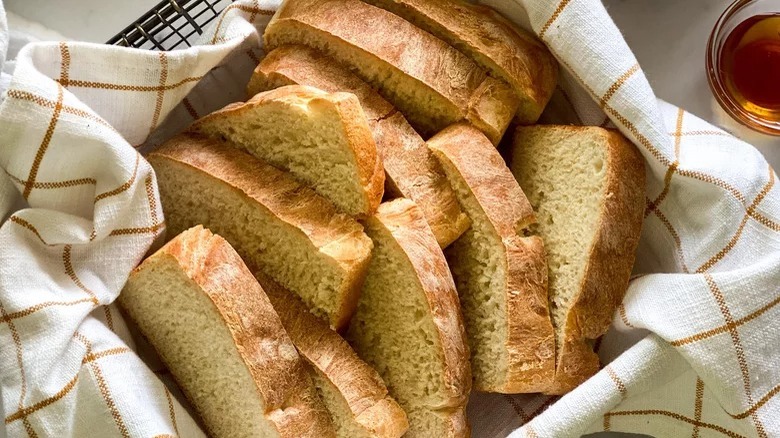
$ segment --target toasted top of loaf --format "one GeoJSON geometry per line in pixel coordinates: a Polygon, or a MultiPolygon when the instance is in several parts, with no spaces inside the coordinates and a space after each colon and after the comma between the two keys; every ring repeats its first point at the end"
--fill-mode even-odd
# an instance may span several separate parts
{"type": "Polygon", "coordinates": [[[605,333],[625,292],[631,272],[640,235],[644,208],[644,163],[639,151],[618,132],[595,127],[557,126],[518,127],[515,136],[510,167],[537,213],[539,234],[543,237],[548,256],[550,300],[557,341],[557,368],[554,385],[546,392],[558,394],[567,392],[599,370],[599,360],[588,343],[605,333]]]}
{"type": "Polygon", "coordinates": [[[389,395],[386,386],[376,371],[358,357],[346,341],[310,312],[300,299],[263,274],[257,273],[257,277],[278,313],[285,328],[299,352],[309,363],[318,377],[315,381],[321,380],[323,384],[319,391],[329,393],[322,397],[330,412],[339,437],[376,437],[397,438],[403,435],[409,427],[406,415],[399,405],[389,395]]]}
{"type": "Polygon", "coordinates": [[[297,178],[331,201],[341,210],[351,215],[364,217],[372,215],[382,198],[384,179],[384,170],[365,116],[358,100],[353,94],[339,92],[330,93],[308,86],[293,85],[258,94],[245,103],[234,103],[195,122],[191,129],[209,136],[226,139],[252,154],[278,167],[289,171],[297,178]]]}
{"type": "Polygon", "coordinates": [[[294,44],[281,46],[269,52],[261,61],[254,71],[247,86],[247,94],[251,96],[267,90],[295,84],[311,86],[332,93],[340,91],[351,93],[357,97],[370,124],[395,112],[395,108],[369,85],[350,71],[347,67],[310,47],[294,44]]]}
{"type": "Polygon", "coordinates": [[[316,48],[344,63],[359,76],[378,89],[385,97],[405,114],[414,127],[429,136],[450,124],[466,118],[485,132],[494,143],[498,142],[520,103],[509,85],[488,75],[471,60],[454,48],[393,14],[357,0],[288,0],[283,4],[267,27],[264,35],[265,47],[272,49],[284,44],[302,44],[316,48]]]}
{"type": "Polygon", "coordinates": [[[185,133],[172,139],[147,157],[158,175],[162,204],[169,230],[175,232],[201,222],[223,235],[252,267],[261,269],[287,288],[300,295],[319,316],[327,316],[333,327],[339,328],[345,325],[353,311],[373,245],[360,224],[346,214],[339,213],[331,203],[297,181],[289,174],[220,141],[185,133]]]}
{"type": "Polygon", "coordinates": [[[552,381],[555,367],[555,351],[554,334],[548,310],[547,269],[543,242],[538,236],[531,236],[528,228],[537,221],[531,206],[503,159],[487,138],[474,127],[466,124],[457,124],[447,128],[429,140],[428,145],[440,161],[464,209],[472,221],[472,227],[445,252],[459,291],[472,356],[471,361],[475,387],[484,391],[509,393],[538,392],[547,388],[552,381]]]}
{"type": "Polygon", "coordinates": [[[558,71],[557,63],[545,45],[529,33],[519,28],[491,8],[458,0],[439,1],[425,0],[366,0],[370,3],[394,13],[402,17],[445,41],[473,59],[492,75],[509,83],[521,100],[516,117],[521,124],[530,124],[537,120],[555,89],[558,71]]]}
{"type": "Polygon", "coordinates": [[[329,92],[344,91],[355,94],[360,101],[374,135],[377,147],[387,173],[386,185],[389,197],[406,197],[413,200],[421,209],[441,247],[446,247],[467,229],[470,222],[460,208],[454,194],[437,161],[433,158],[424,142],[401,114],[366,83],[340,64],[305,46],[292,45],[280,47],[270,52],[257,67],[248,85],[249,95],[263,90],[291,84],[301,84],[313,86],[329,92]]]}
{"type": "Polygon", "coordinates": [[[470,125],[461,123],[448,127],[429,140],[427,144],[444,168],[450,181],[454,180],[464,182],[460,186],[471,192],[463,195],[472,197],[480,205],[475,205],[488,220],[499,235],[503,237],[514,236],[536,222],[535,214],[525,195],[501,156],[483,134],[470,125]]]}
{"type": "Polygon", "coordinates": [[[385,381],[391,393],[408,414],[410,426],[407,436],[459,437],[468,435],[468,429],[465,418],[465,407],[471,384],[467,344],[457,294],[443,254],[418,208],[408,199],[398,199],[380,205],[377,214],[366,221],[366,230],[375,243],[375,249],[358,306],[349,328],[348,337],[360,357],[375,367],[385,381]]]}
{"type": "Polygon", "coordinates": [[[199,226],[179,235],[147,259],[132,272],[118,300],[153,345],[201,416],[211,435],[217,437],[277,436],[282,437],[316,437],[335,436],[332,425],[298,354],[262,289],[237,254],[225,240],[199,226]]]}

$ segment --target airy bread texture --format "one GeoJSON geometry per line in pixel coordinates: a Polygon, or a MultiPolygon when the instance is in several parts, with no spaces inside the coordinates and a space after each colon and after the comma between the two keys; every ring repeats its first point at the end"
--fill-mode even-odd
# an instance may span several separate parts
{"type": "Polygon", "coordinates": [[[547,267],[542,239],[529,233],[528,227],[536,221],[532,208],[500,154],[480,131],[467,124],[457,124],[447,128],[429,140],[428,145],[441,163],[464,209],[471,219],[471,228],[445,251],[460,297],[471,354],[471,363],[475,390],[506,393],[539,392],[546,389],[552,381],[555,369],[555,338],[548,308],[547,267]]]}
{"type": "Polygon", "coordinates": [[[464,232],[469,226],[468,217],[463,213],[451,188],[439,164],[433,157],[422,139],[397,110],[366,83],[337,62],[310,48],[299,45],[281,46],[270,52],[258,65],[248,85],[248,94],[253,95],[262,91],[292,84],[308,85],[330,92],[342,91],[352,93],[358,98],[366,115],[387,175],[385,187],[386,197],[405,197],[414,201],[422,211],[436,238],[443,249],[464,232]]]}
{"type": "Polygon", "coordinates": [[[548,257],[550,306],[556,332],[557,358],[554,384],[546,392],[552,394],[565,394],[599,370],[599,358],[592,350],[592,342],[606,332],[614,313],[624,296],[634,261],[643,221],[645,174],[643,159],[637,149],[617,132],[595,127],[561,126],[519,127],[515,134],[510,167],[535,210],[538,218],[538,231],[544,240],[548,257]]]}
{"type": "Polygon", "coordinates": [[[516,118],[520,124],[533,124],[542,113],[556,86],[558,71],[557,63],[545,45],[531,34],[520,29],[491,8],[458,0],[439,1],[433,0],[364,0],[369,3],[394,13],[402,17],[448,43],[470,57],[490,74],[509,83],[520,100],[516,118]]]}
{"type": "Polygon", "coordinates": [[[310,365],[311,375],[316,387],[330,414],[336,430],[336,436],[342,438],[399,438],[408,430],[408,423],[406,415],[399,405],[389,396],[386,386],[376,371],[358,357],[346,341],[311,313],[300,299],[259,272],[256,276],[280,317],[283,325],[298,350],[310,365]]]}
{"type": "Polygon", "coordinates": [[[190,134],[174,137],[148,157],[157,175],[162,205],[169,233],[177,233],[194,225],[203,224],[227,239],[250,266],[262,270],[285,287],[298,294],[317,315],[327,319],[335,329],[344,327],[353,313],[370,257],[372,244],[359,223],[345,214],[337,212],[331,203],[297,181],[289,174],[220,141],[190,134]]]}
{"type": "Polygon", "coordinates": [[[225,240],[199,226],[177,236],[133,271],[119,297],[119,303],[153,346],[201,417],[212,437],[335,437],[333,426],[296,350],[262,289],[237,254],[225,240]]]}
{"type": "Polygon", "coordinates": [[[411,124],[425,135],[430,136],[450,124],[466,119],[484,132],[497,145],[518,107],[520,101],[510,86],[502,80],[491,77],[470,59],[454,48],[396,15],[357,0],[286,0],[267,26],[264,36],[265,47],[271,50],[283,44],[301,44],[316,48],[346,65],[364,80],[380,91],[384,97],[405,114],[411,124]]]}
{"type": "Polygon", "coordinates": [[[198,120],[190,129],[211,137],[222,138],[277,167],[288,171],[300,181],[311,187],[319,194],[330,200],[337,208],[350,215],[364,217],[372,215],[381,201],[385,174],[372,134],[358,99],[350,93],[328,93],[312,87],[293,85],[258,94],[245,103],[235,103],[198,120]]]}
{"type": "Polygon", "coordinates": [[[399,199],[381,204],[376,215],[366,221],[366,231],[375,243],[374,252],[356,313],[349,327],[348,338],[358,354],[378,371],[388,386],[391,394],[405,410],[409,419],[408,437],[466,437],[469,431],[464,411],[471,384],[467,342],[456,291],[444,257],[420,211],[411,200],[399,199]]]}

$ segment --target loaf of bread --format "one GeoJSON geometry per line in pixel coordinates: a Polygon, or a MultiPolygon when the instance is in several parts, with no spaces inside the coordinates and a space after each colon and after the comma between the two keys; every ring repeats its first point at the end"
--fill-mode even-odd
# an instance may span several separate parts
{"type": "Polygon", "coordinates": [[[556,86],[558,71],[557,63],[545,45],[529,33],[517,27],[491,8],[466,2],[462,0],[364,0],[369,3],[395,13],[453,46],[471,58],[494,77],[502,79],[511,85],[520,102],[516,117],[520,124],[530,124],[536,122],[550,98],[556,86]]]}
{"type": "Polygon", "coordinates": [[[258,65],[248,85],[248,94],[253,95],[259,92],[287,85],[298,84],[311,86],[330,92],[342,91],[352,93],[358,98],[366,115],[387,175],[385,186],[386,197],[405,197],[414,201],[422,211],[436,238],[442,248],[447,246],[464,232],[469,225],[468,217],[461,210],[455,196],[438,163],[433,157],[422,139],[399,112],[366,83],[340,64],[305,46],[289,45],[272,50],[258,65]]]}
{"type": "Polygon", "coordinates": [[[535,210],[538,220],[538,232],[544,240],[548,258],[551,313],[556,333],[557,357],[554,384],[545,392],[553,394],[565,394],[599,370],[599,359],[592,349],[592,342],[606,332],[616,309],[624,297],[634,261],[643,221],[645,176],[644,163],[639,151],[618,132],[595,127],[563,126],[540,126],[518,128],[514,137],[510,167],[535,210]]]}
{"type": "Polygon", "coordinates": [[[360,357],[373,366],[383,378],[393,396],[406,411],[409,421],[408,437],[466,437],[469,433],[465,410],[471,382],[467,343],[456,290],[444,256],[420,211],[411,200],[398,199],[380,205],[377,214],[366,221],[366,231],[374,242],[374,252],[358,306],[348,331],[348,338],[360,357]]]}
{"type": "Polygon", "coordinates": [[[536,221],[532,208],[500,154],[480,131],[467,124],[457,124],[447,128],[429,140],[428,145],[441,163],[462,205],[472,222],[471,227],[445,251],[460,297],[471,354],[471,365],[475,389],[491,392],[512,393],[542,392],[551,384],[555,369],[555,339],[548,308],[547,281],[547,266],[542,238],[531,234],[529,229],[536,221]]]}
{"type": "Polygon", "coordinates": [[[225,240],[200,226],[179,235],[147,259],[132,272],[119,298],[120,304],[158,353],[202,419],[210,436],[227,438],[268,436],[317,438],[335,436],[330,419],[300,358],[263,290],[238,255],[225,240]]]}
{"type": "Polygon", "coordinates": [[[328,93],[312,87],[293,85],[258,94],[245,103],[235,103],[202,118],[194,123],[191,129],[211,137],[222,138],[277,167],[285,170],[329,200],[342,211],[353,216],[366,217],[373,214],[382,198],[385,173],[370,129],[358,99],[352,94],[339,92],[328,93]]]}
{"type": "Polygon", "coordinates": [[[485,133],[494,144],[498,143],[519,105],[519,99],[507,82],[492,77],[461,52],[396,15],[358,0],[286,0],[267,26],[264,36],[265,47],[270,50],[285,44],[301,44],[316,48],[346,65],[363,79],[379,90],[385,98],[406,115],[410,123],[424,135],[429,137],[450,124],[466,119],[485,133]]]}
{"type": "Polygon", "coordinates": [[[327,319],[336,330],[345,326],[354,310],[369,260],[372,246],[361,225],[348,215],[338,212],[332,204],[295,180],[292,176],[221,141],[191,134],[184,134],[170,140],[147,157],[157,175],[161,201],[169,232],[176,233],[198,224],[203,224],[229,241],[251,268],[262,270],[285,287],[298,294],[317,315],[327,319]]]}
{"type": "Polygon", "coordinates": [[[301,355],[307,362],[315,385],[330,414],[338,438],[399,438],[407,431],[408,423],[405,412],[389,395],[386,386],[377,372],[357,356],[347,342],[311,313],[300,299],[263,274],[259,272],[256,276],[277,312],[284,327],[301,355]]]}

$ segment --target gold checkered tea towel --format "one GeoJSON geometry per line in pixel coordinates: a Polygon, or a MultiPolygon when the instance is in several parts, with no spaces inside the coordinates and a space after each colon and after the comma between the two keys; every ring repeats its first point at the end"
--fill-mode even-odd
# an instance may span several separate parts
{"type": "MultiPolygon", "coordinates": [[[[17,54],[13,76],[1,81],[0,135],[0,388],[5,429],[9,437],[105,437],[202,436],[197,425],[155,374],[157,364],[141,360],[113,303],[129,273],[162,234],[165,226],[152,170],[137,149],[150,147],[190,123],[193,119],[231,101],[243,99],[243,86],[262,53],[259,35],[279,2],[243,0],[231,5],[192,48],[162,53],[82,43],[34,43],[17,54]]],[[[773,171],[757,150],[684,111],[656,99],[637,61],[598,0],[485,0],[507,16],[537,33],[563,65],[560,83],[546,120],[617,127],[639,147],[647,162],[646,214],[634,277],[611,330],[597,345],[605,368],[584,384],[562,398],[473,394],[468,409],[474,437],[571,437],[602,430],[642,433],[660,437],[780,437],[780,191],[773,171]]],[[[5,56],[8,33],[0,13],[0,49],[5,56]]]]}

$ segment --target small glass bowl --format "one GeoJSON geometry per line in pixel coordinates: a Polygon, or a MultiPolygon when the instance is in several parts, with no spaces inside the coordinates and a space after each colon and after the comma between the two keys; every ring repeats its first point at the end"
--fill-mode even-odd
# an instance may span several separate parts
{"type": "Polygon", "coordinates": [[[741,23],[751,17],[764,14],[777,14],[780,10],[780,0],[735,0],[721,15],[715,25],[708,41],[706,53],[706,68],[709,85],[717,102],[726,113],[741,124],[758,132],[775,136],[780,136],[780,122],[762,117],[745,109],[738,101],[726,84],[720,69],[722,48],[729,34],[741,23]]]}

